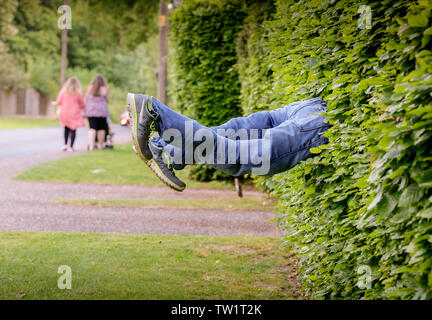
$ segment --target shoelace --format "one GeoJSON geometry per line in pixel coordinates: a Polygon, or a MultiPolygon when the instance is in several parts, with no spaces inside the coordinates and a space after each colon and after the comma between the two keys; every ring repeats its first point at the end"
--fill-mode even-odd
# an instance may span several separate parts
{"type": "Polygon", "coordinates": [[[170,171],[175,175],[174,172],[173,168],[168,155],[167,155],[165,151],[163,151],[163,154],[165,158],[167,161],[167,166],[170,171]]]}
{"type": "Polygon", "coordinates": [[[166,162],[163,162],[167,164],[167,167],[173,174],[175,176],[174,170],[171,163],[170,159],[166,151],[161,148],[158,147],[154,145],[155,144],[151,142],[151,138],[153,137],[149,137],[149,143],[156,147],[156,148],[161,149],[162,149],[162,155],[166,160],[166,162]]]}
{"type": "Polygon", "coordinates": [[[153,120],[150,125],[150,129],[153,131],[156,131],[156,125],[154,120],[153,120]]]}
{"type": "Polygon", "coordinates": [[[148,113],[152,118],[152,120],[150,124],[150,130],[152,131],[156,131],[156,120],[158,119],[159,115],[154,115],[154,111],[150,110],[149,111],[148,103],[147,101],[146,108],[146,109],[148,113]]]}

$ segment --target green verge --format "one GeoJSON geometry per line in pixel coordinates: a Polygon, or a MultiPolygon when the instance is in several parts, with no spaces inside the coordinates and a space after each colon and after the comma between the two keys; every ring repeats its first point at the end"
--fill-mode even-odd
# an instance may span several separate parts
{"type": "Polygon", "coordinates": [[[0,130],[22,129],[27,128],[47,127],[60,126],[58,119],[48,119],[32,118],[10,117],[0,117],[0,130]]]}
{"type": "MultiPolygon", "coordinates": [[[[79,154],[39,165],[21,173],[15,178],[19,180],[36,181],[59,182],[87,183],[106,184],[151,185],[165,186],[136,155],[132,150],[131,144],[125,144],[123,145],[116,145],[113,150],[98,150],[91,152],[79,154]]],[[[194,181],[186,177],[186,173],[178,170],[175,174],[187,184],[187,188],[203,188],[226,189],[233,189],[232,185],[225,183],[213,181],[208,183],[194,181]]]]}
{"type": "Polygon", "coordinates": [[[0,232],[0,299],[290,299],[297,297],[296,283],[289,279],[296,273],[289,259],[289,253],[281,244],[280,239],[255,237],[222,237],[179,235],[146,235],[83,233],[0,232]],[[70,266],[72,273],[72,289],[61,290],[56,286],[60,275],[57,268],[62,265],[70,266]]]}
{"type": "Polygon", "coordinates": [[[66,204],[94,206],[105,208],[110,207],[134,207],[158,209],[163,208],[169,208],[193,210],[218,210],[218,209],[230,211],[234,210],[239,211],[274,211],[275,209],[272,205],[272,201],[247,198],[225,198],[221,199],[213,198],[207,199],[189,199],[183,200],[175,199],[165,199],[161,200],[157,199],[123,199],[119,200],[105,199],[94,199],[90,200],[78,199],[60,199],[55,202],[66,204]]]}

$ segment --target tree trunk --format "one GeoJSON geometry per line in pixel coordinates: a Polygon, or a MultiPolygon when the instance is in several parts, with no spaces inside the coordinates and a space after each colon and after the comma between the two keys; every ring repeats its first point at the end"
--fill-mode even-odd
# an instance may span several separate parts
{"type": "Polygon", "coordinates": [[[168,10],[167,5],[164,0],[160,0],[159,15],[159,63],[157,79],[158,83],[158,99],[163,103],[167,104],[167,95],[166,91],[167,79],[167,62],[168,40],[168,10]]]}
{"type": "Polygon", "coordinates": [[[242,185],[239,179],[238,178],[234,178],[234,181],[235,187],[238,197],[243,197],[243,194],[242,185]]]}
{"type": "MultiPolygon", "coordinates": [[[[67,64],[67,29],[66,27],[62,30],[61,43],[61,69],[60,82],[62,88],[65,81],[66,72],[67,64]]],[[[64,5],[69,5],[69,1],[68,0],[64,0],[64,5]]]]}

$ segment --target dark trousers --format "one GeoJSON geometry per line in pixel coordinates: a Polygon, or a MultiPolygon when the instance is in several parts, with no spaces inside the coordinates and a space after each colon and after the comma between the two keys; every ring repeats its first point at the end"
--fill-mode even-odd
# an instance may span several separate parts
{"type": "Polygon", "coordinates": [[[66,126],[64,130],[64,137],[65,145],[69,144],[68,143],[69,138],[70,136],[70,147],[73,147],[75,141],[76,135],[76,130],[73,130],[69,128],[66,126]]]}

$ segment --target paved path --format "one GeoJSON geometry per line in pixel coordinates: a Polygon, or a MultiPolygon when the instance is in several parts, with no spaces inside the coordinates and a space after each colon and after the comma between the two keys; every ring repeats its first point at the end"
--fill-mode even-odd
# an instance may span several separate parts
{"type": "MultiPolygon", "coordinates": [[[[0,130],[0,159],[15,157],[23,155],[33,155],[47,152],[60,150],[63,145],[63,128],[59,127],[47,127],[45,128],[26,129],[4,130],[0,130]]],[[[76,137],[75,148],[79,151],[83,151],[87,149],[88,135],[88,127],[83,128],[78,128],[76,137]]],[[[112,129],[116,134],[115,139],[117,142],[129,139],[129,128],[117,125],[111,125],[112,129]]]]}
{"type": "MultiPolygon", "coordinates": [[[[163,186],[131,186],[30,182],[13,181],[12,177],[28,167],[70,155],[60,151],[62,128],[41,128],[0,131],[0,230],[47,231],[100,232],[171,234],[191,234],[224,236],[231,235],[280,236],[281,232],[270,219],[276,216],[276,213],[237,211],[166,209],[120,208],[104,208],[58,204],[52,201],[59,199],[166,199],[220,198],[222,202],[227,195],[227,190],[210,190],[188,189],[181,194],[163,186]]],[[[130,141],[129,128],[114,127],[116,143],[130,141]]],[[[77,133],[77,151],[84,151],[86,147],[86,129],[82,128],[77,133]]],[[[259,193],[247,190],[244,197],[262,197],[259,193]]]]}

